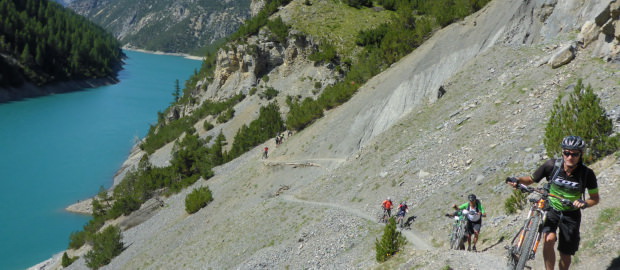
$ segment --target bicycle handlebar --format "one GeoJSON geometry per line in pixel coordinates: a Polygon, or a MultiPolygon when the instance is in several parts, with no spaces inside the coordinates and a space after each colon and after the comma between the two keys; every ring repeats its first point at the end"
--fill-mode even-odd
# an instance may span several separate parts
{"type": "MultiPolygon", "coordinates": [[[[547,189],[543,188],[537,188],[529,187],[523,184],[519,184],[515,187],[523,192],[532,193],[536,193],[540,194],[544,197],[542,198],[553,197],[559,199],[561,203],[565,206],[570,206],[574,207],[573,205],[573,201],[567,199],[550,193],[547,189]]],[[[576,200],[584,203],[584,207],[580,207],[580,209],[584,209],[587,208],[587,204],[581,199],[576,200]]],[[[507,177],[506,183],[507,182],[509,182],[507,177]]]]}

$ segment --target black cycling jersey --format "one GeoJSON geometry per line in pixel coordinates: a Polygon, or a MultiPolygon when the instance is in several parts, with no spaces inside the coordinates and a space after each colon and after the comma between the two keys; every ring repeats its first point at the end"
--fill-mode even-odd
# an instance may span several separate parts
{"type": "MultiPolygon", "coordinates": [[[[559,167],[559,171],[554,179],[550,179],[554,176],[555,160],[551,158],[538,168],[531,177],[535,183],[540,182],[543,177],[547,179],[547,181],[551,183],[550,189],[550,193],[572,201],[578,200],[587,188],[589,194],[594,194],[598,193],[597,179],[593,171],[582,163],[581,162],[569,177],[562,166],[559,167]]],[[[558,198],[550,197],[550,204],[555,210],[564,211],[577,210],[570,206],[564,206],[558,198]]]]}

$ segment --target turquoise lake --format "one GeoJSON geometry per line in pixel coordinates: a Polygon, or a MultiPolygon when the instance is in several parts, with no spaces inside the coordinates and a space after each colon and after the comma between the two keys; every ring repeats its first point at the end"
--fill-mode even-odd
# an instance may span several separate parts
{"type": "Polygon", "coordinates": [[[96,195],[100,187],[108,188],[112,185],[113,177],[127,157],[136,140],[145,136],[151,124],[156,123],[158,111],[163,111],[172,102],[176,79],[180,81],[181,87],[194,71],[200,69],[201,61],[187,59],[182,57],[125,51],[128,57],[123,69],[119,74],[120,84],[0,104],[0,214],[0,269],[25,269],[45,260],[67,248],[71,232],[79,231],[91,217],[64,212],[65,207],[78,201],[96,195]]]}

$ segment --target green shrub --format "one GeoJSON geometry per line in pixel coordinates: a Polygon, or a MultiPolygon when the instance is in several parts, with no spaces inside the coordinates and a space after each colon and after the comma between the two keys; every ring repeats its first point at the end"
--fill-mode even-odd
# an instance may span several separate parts
{"type": "Polygon", "coordinates": [[[229,108],[218,116],[217,121],[217,123],[224,123],[228,121],[234,117],[235,110],[231,107],[232,108],[229,108]]]}
{"type": "Polygon", "coordinates": [[[317,82],[314,83],[314,88],[316,89],[320,89],[322,87],[322,83],[317,81],[317,82]]]}
{"type": "Polygon", "coordinates": [[[67,253],[65,252],[64,251],[61,262],[62,267],[66,267],[65,268],[72,264],[73,262],[79,258],[80,257],[72,257],[74,258],[69,257],[67,253]]]}
{"type": "Polygon", "coordinates": [[[279,91],[272,87],[268,87],[266,90],[259,94],[260,97],[265,99],[270,100],[277,96],[279,93],[279,91]]]}
{"type": "Polygon", "coordinates": [[[255,87],[254,87],[249,91],[249,95],[251,96],[253,95],[257,92],[257,88],[255,87]]]}
{"type": "Polygon", "coordinates": [[[337,58],[337,54],[335,46],[327,41],[323,40],[319,46],[319,50],[309,55],[308,59],[315,62],[326,62],[326,63],[335,61],[337,58]]]}
{"type": "Polygon", "coordinates": [[[204,130],[207,131],[208,131],[214,128],[214,125],[212,124],[208,121],[204,121],[203,126],[204,130]]]}
{"type": "Polygon", "coordinates": [[[289,29],[290,27],[283,22],[280,16],[279,16],[275,19],[267,22],[267,26],[269,29],[273,34],[273,38],[277,41],[282,44],[286,43],[286,40],[288,36],[289,29]]]}
{"type": "Polygon", "coordinates": [[[575,87],[573,92],[565,99],[562,94],[557,98],[553,106],[545,131],[544,143],[548,156],[559,156],[561,149],[560,144],[563,138],[568,135],[574,135],[582,137],[587,145],[586,151],[584,152],[583,161],[587,163],[591,163],[603,157],[616,151],[620,148],[620,140],[619,136],[611,136],[613,133],[613,125],[612,120],[607,117],[604,109],[601,105],[599,99],[590,86],[584,88],[581,78],[575,87]]]}
{"type": "Polygon", "coordinates": [[[380,241],[377,239],[375,243],[376,251],[376,260],[380,262],[384,262],[399,251],[401,247],[406,244],[406,240],[404,236],[397,230],[396,225],[395,217],[391,217],[387,225],[385,226],[384,233],[380,241]]]}
{"type": "Polygon", "coordinates": [[[198,189],[194,189],[190,194],[188,194],[185,200],[185,208],[187,213],[192,214],[198,211],[209,203],[213,200],[212,193],[208,187],[202,187],[198,189]]]}
{"type": "Polygon", "coordinates": [[[86,231],[74,231],[76,232],[72,232],[69,237],[70,238],[69,247],[69,248],[74,249],[78,249],[84,245],[86,241],[86,231]]]}
{"type": "Polygon", "coordinates": [[[514,191],[513,189],[513,194],[507,199],[506,200],[504,204],[504,210],[505,210],[507,214],[513,214],[517,212],[517,210],[522,210],[525,206],[527,202],[526,200],[527,196],[527,194],[515,189],[514,191]]]}
{"type": "Polygon", "coordinates": [[[370,0],[345,0],[345,1],[349,6],[354,7],[359,9],[360,8],[363,6],[370,7],[372,7],[372,1],[370,0]]]}
{"type": "Polygon", "coordinates": [[[112,259],[121,253],[124,249],[124,245],[122,241],[122,237],[120,228],[113,226],[109,226],[100,233],[95,234],[93,238],[93,248],[85,256],[87,266],[92,269],[97,269],[110,263],[112,259]]]}

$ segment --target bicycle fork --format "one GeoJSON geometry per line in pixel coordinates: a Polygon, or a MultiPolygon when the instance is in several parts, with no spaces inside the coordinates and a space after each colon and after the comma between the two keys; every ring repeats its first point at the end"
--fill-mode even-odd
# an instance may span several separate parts
{"type": "Polygon", "coordinates": [[[533,210],[529,215],[529,216],[520,232],[514,237],[518,237],[518,241],[516,247],[516,249],[512,252],[516,252],[520,250],[522,246],[528,231],[536,231],[536,236],[535,241],[530,251],[528,256],[529,256],[528,260],[534,260],[537,249],[542,239],[543,235],[542,228],[544,221],[546,218],[546,213],[535,213],[539,211],[533,210]],[[533,219],[529,218],[535,215],[542,215],[537,224],[532,224],[533,219]]]}
{"type": "Polygon", "coordinates": [[[542,231],[543,227],[542,229],[544,223],[546,219],[546,212],[542,212],[541,215],[541,219],[539,220],[539,224],[535,224],[538,226],[537,231],[537,235],[532,249],[532,253],[530,255],[530,260],[533,260],[535,257],[536,252],[539,245],[542,239],[544,234],[542,231]]]}

